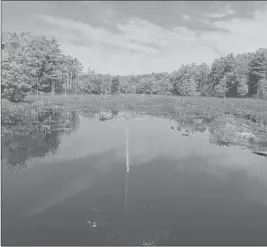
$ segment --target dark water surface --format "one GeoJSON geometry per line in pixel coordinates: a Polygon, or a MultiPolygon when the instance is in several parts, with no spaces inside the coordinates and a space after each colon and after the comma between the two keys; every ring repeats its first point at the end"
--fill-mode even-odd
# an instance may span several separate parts
{"type": "Polygon", "coordinates": [[[207,128],[202,128],[193,135],[185,136],[181,134],[181,128],[170,129],[173,123],[166,119],[146,117],[141,119],[100,121],[88,118],[79,119],[75,129],[67,134],[54,131],[48,134],[32,133],[28,135],[2,137],[2,211],[2,245],[138,245],[142,244],[159,245],[267,245],[267,162],[265,158],[255,155],[249,150],[236,147],[219,147],[211,143],[207,128]],[[127,125],[129,136],[129,149],[130,171],[126,173],[125,130],[127,125]]]}

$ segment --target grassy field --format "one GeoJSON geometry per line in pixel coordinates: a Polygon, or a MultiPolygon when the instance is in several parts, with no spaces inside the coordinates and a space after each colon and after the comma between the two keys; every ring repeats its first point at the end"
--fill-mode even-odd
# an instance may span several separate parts
{"type": "Polygon", "coordinates": [[[18,106],[22,107],[31,104],[41,105],[47,102],[50,103],[60,104],[64,104],[69,105],[74,102],[77,103],[85,102],[90,103],[94,103],[100,100],[104,100],[103,104],[104,103],[108,103],[119,104],[124,103],[137,104],[144,103],[148,105],[150,104],[154,104],[179,103],[177,104],[186,103],[196,105],[200,105],[203,99],[205,107],[212,107],[218,109],[225,109],[229,104],[238,107],[246,107],[252,109],[257,110],[257,108],[266,109],[267,105],[267,101],[259,100],[248,98],[226,98],[225,101],[221,98],[210,97],[174,96],[152,95],[122,94],[120,95],[84,95],[54,95],[56,96],[49,95],[31,96],[27,96],[24,102],[16,103],[9,102],[8,100],[2,99],[2,109],[9,108],[14,106],[18,106]]]}
{"type": "Polygon", "coordinates": [[[113,109],[120,110],[144,111],[148,114],[189,114],[197,114],[195,115],[206,113],[225,114],[232,115],[246,119],[247,118],[255,122],[263,122],[267,120],[267,102],[262,100],[248,99],[227,98],[225,101],[219,98],[205,97],[186,97],[172,96],[150,95],[109,95],[105,96],[101,95],[87,95],[83,96],[79,95],[34,96],[28,96],[23,103],[13,103],[6,100],[2,100],[2,116],[13,111],[19,112],[18,111],[27,113],[32,108],[37,108],[39,109],[56,106],[60,106],[65,110],[82,110],[86,111],[105,110],[109,110],[113,109]]]}
{"type": "Polygon", "coordinates": [[[12,103],[6,100],[2,100],[2,116],[13,111],[19,112],[18,111],[27,113],[31,108],[36,108],[40,109],[49,107],[58,106],[62,107],[65,111],[72,110],[80,110],[89,112],[93,111],[110,110],[114,109],[119,110],[130,110],[138,112],[142,111],[148,114],[156,115],[183,114],[187,115],[212,114],[223,114],[232,115],[236,117],[247,119],[253,122],[260,122],[265,123],[267,120],[267,102],[262,100],[248,99],[227,98],[225,101],[223,99],[210,97],[186,97],[172,96],[150,95],[121,95],[109,95],[105,96],[101,95],[87,95],[83,96],[79,95],[74,95],[38,96],[28,96],[23,103],[12,103]]]}

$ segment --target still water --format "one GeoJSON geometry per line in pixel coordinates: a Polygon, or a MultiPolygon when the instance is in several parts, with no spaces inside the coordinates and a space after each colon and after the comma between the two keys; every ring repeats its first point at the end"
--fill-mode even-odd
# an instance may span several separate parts
{"type": "Polygon", "coordinates": [[[183,135],[181,124],[168,119],[144,117],[139,119],[99,121],[93,118],[78,118],[69,132],[52,131],[48,133],[31,133],[23,136],[15,134],[2,137],[2,245],[9,245],[267,245],[267,163],[265,158],[255,155],[249,150],[236,147],[221,147],[212,143],[208,128],[203,126],[189,136],[183,135]],[[125,128],[128,129],[129,158],[130,168],[127,174],[126,167],[125,128]]]}

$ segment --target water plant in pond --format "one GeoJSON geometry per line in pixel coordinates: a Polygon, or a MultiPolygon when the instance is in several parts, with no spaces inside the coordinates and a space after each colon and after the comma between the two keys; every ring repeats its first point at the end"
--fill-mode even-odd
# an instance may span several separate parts
{"type": "Polygon", "coordinates": [[[73,119],[77,117],[77,111],[68,111],[63,108],[56,105],[39,107],[39,106],[33,105],[28,108],[22,110],[16,106],[10,109],[4,109],[2,112],[2,132],[7,133],[11,131],[22,132],[28,132],[34,129],[42,131],[49,129],[64,128],[74,128],[74,126],[68,126],[72,123],[77,123],[77,121],[73,119]]]}
{"type": "Polygon", "coordinates": [[[229,147],[233,145],[242,147],[246,147],[254,151],[264,153],[267,148],[267,134],[262,132],[258,131],[256,127],[245,123],[241,120],[232,118],[216,118],[212,121],[206,121],[204,117],[202,120],[193,118],[186,117],[188,118],[180,118],[176,119],[177,125],[177,131],[181,132],[184,135],[188,136],[187,132],[188,133],[200,132],[204,132],[208,130],[210,142],[216,145],[221,146],[227,146],[229,147]]]}
{"type": "Polygon", "coordinates": [[[141,246],[155,246],[155,240],[153,239],[149,240],[142,240],[140,243],[141,246]]]}

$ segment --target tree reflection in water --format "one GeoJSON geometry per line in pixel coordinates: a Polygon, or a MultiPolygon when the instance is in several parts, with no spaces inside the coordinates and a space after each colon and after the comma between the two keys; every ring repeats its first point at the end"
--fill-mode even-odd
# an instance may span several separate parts
{"type": "Polygon", "coordinates": [[[13,131],[10,133],[3,135],[1,139],[2,151],[1,159],[3,165],[11,171],[15,171],[27,167],[27,160],[34,158],[43,158],[50,154],[55,155],[60,145],[60,136],[63,134],[69,134],[73,132],[77,129],[78,125],[78,116],[76,112],[71,112],[60,116],[55,116],[52,120],[48,126],[47,119],[49,116],[41,121],[40,122],[41,128],[38,130],[28,130],[26,133],[24,132],[13,131]]]}
{"type": "Polygon", "coordinates": [[[196,132],[204,133],[206,130],[209,137],[209,142],[215,145],[220,146],[225,146],[229,147],[233,145],[236,145],[241,147],[245,147],[250,149],[254,152],[256,150],[266,150],[267,146],[267,141],[263,138],[256,137],[254,138],[246,138],[246,135],[242,136],[242,132],[238,125],[234,122],[230,123],[226,120],[218,121],[214,121],[211,119],[203,117],[204,118],[198,118],[189,117],[185,118],[180,118],[176,120],[177,124],[176,130],[180,132],[185,134],[182,134],[186,136],[192,135],[196,132]]]}

